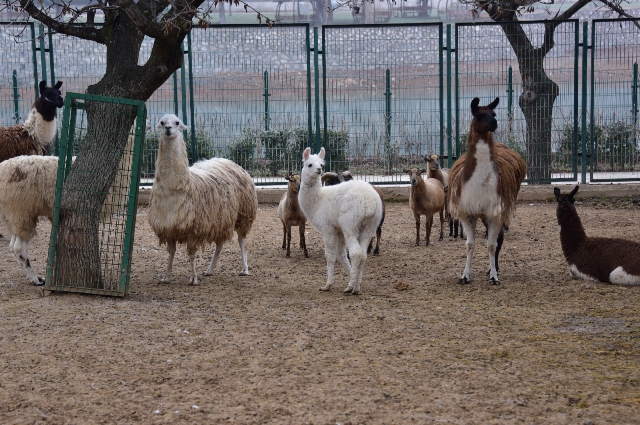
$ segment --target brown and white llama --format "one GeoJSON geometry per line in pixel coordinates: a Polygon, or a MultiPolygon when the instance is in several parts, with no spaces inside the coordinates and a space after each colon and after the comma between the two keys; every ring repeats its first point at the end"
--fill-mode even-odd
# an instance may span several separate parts
{"type": "Polygon", "coordinates": [[[449,224],[449,236],[464,238],[464,233],[461,225],[457,219],[453,220],[450,216],[448,203],[449,194],[448,196],[449,177],[450,169],[446,168],[441,168],[439,164],[440,156],[433,154],[431,155],[427,155],[423,158],[428,164],[428,177],[437,179],[442,183],[445,193],[445,220],[447,220],[449,224]]]}
{"type": "Polygon", "coordinates": [[[444,210],[445,197],[444,188],[439,180],[432,178],[423,179],[422,174],[427,172],[427,170],[414,168],[410,170],[404,170],[410,177],[411,188],[410,186],[409,204],[410,208],[413,212],[416,226],[416,247],[420,242],[420,215],[426,215],[426,245],[428,246],[430,242],[430,238],[433,221],[433,216],[438,212],[440,216],[440,233],[439,240],[443,240],[444,210]]]}
{"type": "Polygon", "coordinates": [[[508,226],[515,211],[518,192],[526,174],[526,164],[520,155],[503,145],[494,141],[493,133],[497,128],[495,109],[499,101],[499,97],[486,106],[479,106],[479,98],[474,98],[471,103],[471,111],[473,116],[467,141],[467,152],[456,161],[451,169],[449,184],[449,206],[452,217],[460,220],[467,236],[466,245],[467,256],[466,265],[459,283],[467,284],[470,280],[472,258],[475,246],[475,231],[478,219],[482,219],[487,227],[487,244],[490,261],[490,284],[499,285],[497,259],[502,245],[504,226],[508,226]]]}
{"type": "Polygon", "coordinates": [[[282,249],[286,249],[286,257],[290,258],[290,250],[292,226],[298,226],[299,230],[299,240],[300,248],[303,249],[304,255],[307,259],[309,257],[306,245],[305,234],[305,230],[306,218],[300,207],[298,200],[298,193],[300,189],[300,184],[301,180],[300,175],[294,175],[291,173],[284,178],[288,181],[287,191],[282,195],[278,208],[278,215],[283,225],[283,236],[282,249]]]}
{"type": "Polygon", "coordinates": [[[562,195],[559,188],[554,188],[554,194],[558,203],[556,212],[560,235],[560,240],[564,256],[568,264],[571,277],[575,279],[581,279],[630,286],[640,286],[640,243],[623,239],[611,238],[587,237],[574,204],[574,197],[580,187],[576,186],[569,194],[562,195]]]}

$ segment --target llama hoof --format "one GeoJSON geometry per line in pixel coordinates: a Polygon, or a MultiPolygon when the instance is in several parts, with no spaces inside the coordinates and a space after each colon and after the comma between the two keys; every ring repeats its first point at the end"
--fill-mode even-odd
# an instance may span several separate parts
{"type": "Polygon", "coordinates": [[[352,293],[356,294],[355,293],[353,290],[353,288],[348,286],[343,292],[346,293],[352,293]]]}
{"type": "Polygon", "coordinates": [[[330,287],[325,286],[325,287],[320,288],[319,290],[323,292],[326,292],[330,290],[330,287]]]}
{"type": "Polygon", "coordinates": [[[286,258],[290,258],[290,254],[286,254],[285,256],[286,258]]]}
{"type": "Polygon", "coordinates": [[[490,280],[490,285],[500,285],[500,281],[496,278],[493,278],[493,276],[490,280]]]}
{"type": "Polygon", "coordinates": [[[34,282],[34,286],[44,286],[45,284],[45,279],[40,277],[37,277],[38,280],[35,284],[34,282]]]}
{"type": "Polygon", "coordinates": [[[213,274],[213,272],[205,271],[204,273],[203,271],[203,276],[212,276],[213,274]]]}
{"type": "Polygon", "coordinates": [[[160,280],[159,283],[165,284],[169,284],[170,283],[170,279],[169,279],[164,278],[160,280]]]}
{"type": "Polygon", "coordinates": [[[249,274],[249,272],[244,270],[240,272],[239,275],[240,276],[248,276],[249,274]]]}
{"type": "Polygon", "coordinates": [[[470,283],[470,281],[467,277],[463,277],[459,279],[458,283],[462,285],[465,285],[470,283]]]}
{"type": "Polygon", "coordinates": [[[353,295],[359,295],[362,293],[358,290],[356,290],[358,291],[354,290],[350,293],[353,295]]]}

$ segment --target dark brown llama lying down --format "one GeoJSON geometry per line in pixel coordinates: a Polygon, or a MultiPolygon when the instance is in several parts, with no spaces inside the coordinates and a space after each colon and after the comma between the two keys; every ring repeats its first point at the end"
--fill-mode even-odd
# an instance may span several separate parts
{"type": "Polygon", "coordinates": [[[558,203],[557,214],[562,250],[569,267],[570,275],[575,279],[581,279],[630,286],[640,286],[640,243],[616,238],[587,237],[574,204],[574,196],[580,187],[576,186],[569,194],[562,195],[559,188],[554,188],[554,194],[558,203]]]}

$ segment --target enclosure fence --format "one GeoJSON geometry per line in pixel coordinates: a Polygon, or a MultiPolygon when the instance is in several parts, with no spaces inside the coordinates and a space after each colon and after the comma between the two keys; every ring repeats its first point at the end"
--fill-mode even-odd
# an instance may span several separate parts
{"type": "MultiPolygon", "coordinates": [[[[471,115],[468,105],[475,96],[485,105],[499,96],[497,139],[520,153],[527,160],[529,184],[559,181],[606,182],[640,180],[640,160],[638,134],[638,62],[640,39],[637,19],[579,21],[493,23],[333,25],[311,28],[308,24],[254,25],[218,25],[194,28],[184,41],[184,64],[146,103],[149,118],[154,125],[163,114],[174,113],[186,124],[185,138],[191,162],[215,156],[231,158],[249,171],[257,185],[283,184],[282,175],[299,170],[303,147],[324,148],[328,151],[326,170],[339,171],[349,168],[358,178],[379,184],[408,182],[403,170],[412,166],[425,167],[424,155],[440,154],[442,166],[449,166],[464,153],[471,115]]],[[[37,23],[1,22],[0,33],[4,46],[0,71],[0,125],[22,123],[36,97],[39,80],[63,81],[63,92],[85,92],[88,86],[98,82],[106,69],[104,45],[51,33],[37,23]]],[[[153,131],[147,135],[141,163],[142,184],[152,183],[159,138],[153,131]]],[[[154,40],[144,39],[140,63],[147,61],[154,40]]]]}

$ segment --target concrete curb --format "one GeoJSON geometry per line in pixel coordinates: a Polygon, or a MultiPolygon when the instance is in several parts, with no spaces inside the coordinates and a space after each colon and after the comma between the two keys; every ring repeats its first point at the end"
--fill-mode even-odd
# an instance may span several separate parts
{"type": "MultiPolygon", "coordinates": [[[[590,184],[580,185],[580,190],[576,197],[591,197],[598,196],[615,197],[640,196],[640,183],[632,183],[630,184],[590,184]]],[[[557,186],[561,188],[563,192],[572,189],[576,183],[557,183],[548,185],[526,185],[522,186],[517,200],[524,201],[538,201],[542,200],[553,199],[553,188],[557,186]]],[[[282,187],[275,188],[269,187],[257,187],[258,198],[259,204],[277,204],[286,188],[282,187]]],[[[409,185],[403,186],[379,186],[384,194],[387,201],[408,201],[409,193],[409,185]]],[[[151,191],[149,186],[140,190],[139,199],[139,204],[148,204],[151,191]]]]}

